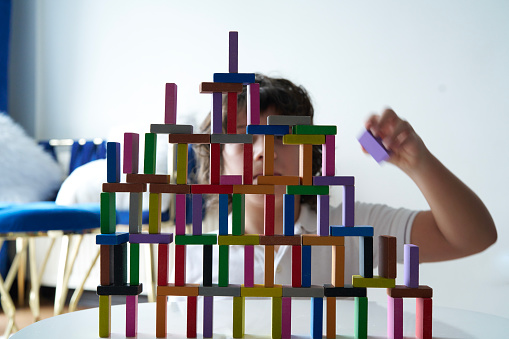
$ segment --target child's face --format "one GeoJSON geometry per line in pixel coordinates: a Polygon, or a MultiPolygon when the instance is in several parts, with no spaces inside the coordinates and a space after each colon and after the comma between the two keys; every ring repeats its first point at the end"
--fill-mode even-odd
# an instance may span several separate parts
{"type": "MultiPolygon", "coordinates": [[[[296,145],[283,145],[282,138],[276,136],[274,143],[274,176],[299,176],[299,147],[296,145]]],[[[228,175],[238,175],[243,174],[243,145],[239,144],[225,144],[223,150],[223,165],[224,170],[223,174],[228,175]]],[[[253,142],[253,184],[256,184],[256,177],[263,174],[263,161],[264,139],[262,135],[254,135],[253,142]]],[[[241,111],[237,117],[237,133],[242,134],[246,132],[247,115],[245,111],[241,111]]],[[[261,113],[260,120],[260,124],[266,124],[268,115],[277,115],[278,113],[273,107],[269,107],[268,109],[261,113]]],[[[279,195],[285,192],[285,186],[276,186],[276,194],[279,195]]]]}

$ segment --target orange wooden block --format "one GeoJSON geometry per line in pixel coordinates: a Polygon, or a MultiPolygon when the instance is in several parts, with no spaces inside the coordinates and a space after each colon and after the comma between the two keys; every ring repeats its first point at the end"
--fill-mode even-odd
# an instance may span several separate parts
{"type": "Polygon", "coordinates": [[[167,296],[163,295],[158,295],[156,301],[156,337],[159,338],[164,338],[166,337],[167,327],[167,296]]]}
{"type": "Polygon", "coordinates": [[[178,144],[209,144],[210,142],[210,134],[169,134],[169,143],[178,144]]]}
{"type": "Polygon", "coordinates": [[[183,286],[176,286],[173,284],[169,284],[165,286],[157,286],[157,295],[160,296],[162,295],[167,296],[198,296],[199,292],[199,284],[187,284],[183,286]]]}
{"type": "Polygon", "coordinates": [[[103,192],[130,192],[134,193],[141,192],[146,192],[147,190],[147,185],[142,183],[103,183],[103,184],[102,188],[103,192]]]}
{"type": "Polygon", "coordinates": [[[265,176],[272,176],[274,173],[274,135],[264,135],[264,140],[263,163],[263,167],[264,165],[263,174],[265,176]]]}
{"type": "Polygon", "coordinates": [[[267,287],[274,287],[274,246],[272,245],[266,245],[265,248],[265,273],[264,286],[267,287]]]}
{"type": "Polygon", "coordinates": [[[327,310],[326,319],[327,319],[326,324],[326,338],[336,338],[336,297],[327,297],[326,300],[326,312],[327,310]]]}
{"type": "Polygon", "coordinates": [[[300,185],[301,180],[299,176],[258,176],[257,179],[257,183],[260,185],[300,185]]]}
{"type": "Polygon", "coordinates": [[[312,168],[312,155],[313,145],[305,144],[299,146],[299,175],[301,178],[302,185],[312,185],[313,181],[312,168]]]}
{"type": "Polygon", "coordinates": [[[291,245],[300,246],[301,244],[301,236],[299,235],[292,236],[276,235],[260,235],[259,242],[260,245],[291,245]]]}
{"type": "Polygon", "coordinates": [[[332,284],[336,287],[344,287],[344,283],[345,257],[345,246],[332,246],[332,273],[331,280],[332,284]]]}
{"type": "Polygon", "coordinates": [[[150,184],[150,193],[164,193],[185,194],[190,194],[191,192],[191,186],[189,185],[164,184],[163,184],[150,184]]]}
{"type": "Polygon", "coordinates": [[[157,183],[168,184],[170,181],[170,175],[150,174],[127,174],[126,178],[126,182],[129,183],[142,183],[146,184],[157,183]]]}
{"type": "Polygon", "coordinates": [[[233,185],[233,193],[236,194],[274,194],[274,186],[272,185],[233,185]]]}
{"type": "Polygon", "coordinates": [[[308,245],[329,246],[344,246],[344,237],[330,236],[319,236],[315,234],[306,234],[302,235],[302,245],[308,245]]]}

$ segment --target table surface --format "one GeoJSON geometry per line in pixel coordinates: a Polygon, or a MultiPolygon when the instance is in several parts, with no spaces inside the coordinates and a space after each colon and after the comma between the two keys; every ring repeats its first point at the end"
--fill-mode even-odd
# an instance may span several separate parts
{"type": "MultiPolygon", "coordinates": [[[[509,319],[477,312],[441,307],[433,307],[433,337],[442,339],[459,338],[463,339],[478,338],[507,338],[509,331],[509,319]]],[[[98,338],[98,308],[94,308],[49,318],[33,324],[14,334],[11,338],[15,339],[28,338],[98,338]]],[[[271,338],[271,300],[263,298],[246,298],[245,338],[271,338]]],[[[214,301],[214,338],[232,338],[232,299],[216,297],[214,301]]],[[[310,333],[310,299],[292,299],[292,338],[307,338],[310,333]]],[[[186,301],[168,302],[167,324],[167,338],[186,338],[186,301]]],[[[354,338],[354,300],[338,299],[336,316],[337,322],[337,338],[354,338]]],[[[386,305],[380,305],[369,301],[368,315],[369,323],[368,332],[370,338],[386,338],[386,305]]],[[[156,307],[155,303],[141,303],[139,307],[138,339],[155,338],[155,319],[156,307]]],[[[111,338],[125,338],[125,305],[112,306],[111,338]]],[[[404,300],[404,338],[414,338],[415,324],[415,302],[404,300]]],[[[202,338],[202,298],[198,300],[198,338],[202,338]]],[[[325,324],[326,313],[324,300],[324,338],[326,330],[325,324]]]]}

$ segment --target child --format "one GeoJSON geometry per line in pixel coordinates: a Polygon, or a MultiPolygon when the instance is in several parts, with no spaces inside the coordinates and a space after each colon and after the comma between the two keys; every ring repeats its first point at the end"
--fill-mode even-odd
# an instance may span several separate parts
{"type": "MultiPolygon", "coordinates": [[[[392,152],[388,161],[402,170],[415,182],[428,202],[430,211],[413,211],[401,208],[396,209],[380,204],[355,203],[355,225],[369,225],[374,227],[374,264],[378,264],[378,235],[391,235],[397,237],[398,249],[398,261],[402,262],[403,244],[412,243],[420,247],[420,262],[443,261],[462,257],[482,251],[494,243],[497,238],[496,228],[490,214],[480,199],[464,184],[443,166],[430,152],[408,122],[402,120],[392,109],[387,109],[380,115],[372,115],[365,124],[374,135],[382,138],[385,146],[392,152]]],[[[260,124],[265,124],[269,115],[286,115],[313,116],[313,108],[306,90],[288,80],[272,78],[258,74],[255,81],[260,84],[260,124]]],[[[283,145],[281,138],[276,137],[274,149],[274,175],[299,176],[299,147],[295,145],[283,145]]],[[[295,198],[295,234],[316,234],[316,196],[301,196],[295,198]]],[[[264,234],[264,195],[245,195],[245,234],[264,234]]],[[[331,248],[327,246],[313,247],[312,258],[312,284],[321,285],[331,282],[331,248]]],[[[221,150],[221,174],[243,174],[243,146],[236,144],[224,144],[221,150]]],[[[291,251],[289,246],[275,247],[275,284],[291,284],[291,251]]],[[[186,283],[202,283],[202,252],[199,246],[188,246],[186,283]]],[[[348,236],[345,240],[345,283],[351,280],[351,274],[358,274],[358,238],[348,236]]],[[[243,284],[243,246],[230,246],[230,283],[243,284]]],[[[198,165],[197,178],[198,183],[208,183],[209,159],[208,144],[195,147],[198,165]]],[[[253,143],[253,185],[257,182],[256,177],[263,174],[263,136],[255,135],[253,143]]],[[[247,121],[246,111],[247,100],[245,91],[238,95],[237,133],[245,133],[247,121]]],[[[282,201],[285,186],[276,186],[275,234],[283,234],[282,201]]],[[[264,259],[263,246],[255,246],[255,283],[263,283],[264,259]]],[[[207,197],[207,219],[214,221],[217,229],[217,194],[207,197]]],[[[313,175],[321,175],[321,146],[313,146],[313,175]]],[[[342,225],[342,208],[338,206],[330,209],[330,225],[342,225]]],[[[214,246],[213,282],[217,284],[218,266],[218,246],[214,246]]],[[[202,133],[210,133],[210,115],[202,124],[202,133]]],[[[223,114],[223,132],[226,132],[226,118],[223,114]]]]}

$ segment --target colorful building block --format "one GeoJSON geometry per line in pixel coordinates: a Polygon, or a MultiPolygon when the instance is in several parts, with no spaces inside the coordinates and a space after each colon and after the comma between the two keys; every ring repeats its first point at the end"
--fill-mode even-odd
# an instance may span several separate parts
{"type": "Polygon", "coordinates": [[[197,296],[188,296],[187,299],[187,338],[196,338],[197,336],[197,296]]]}
{"type": "Polygon", "coordinates": [[[126,337],[137,337],[138,317],[138,294],[133,296],[126,296],[126,337]]]}
{"type": "Polygon", "coordinates": [[[266,176],[270,176],[274,175],[274,136],[272,135],[265,135],[264,138],[263,161],[263,175],[266,176]]]}
{"type": "Polygon", "coordinates": [[[321,339],[323,334],[323,298],[311,298],[311,337],[314,339],[321,339]]]}
{"type": "Polygon", "coordinates": [[[174,83],[166,83],[165,90],[165,124],[176,124],[177,102],[177,85],[174,83]]]}
{"type": "MultiPolygon", "coordinates": [[[[311,125],[312,121],[311,116],[305,116],[285,115],[272,115],[267,117],[267,125],[302,125],[311,125]]],[[[320,133],[313,133],[316,134],[322,134],[320,133]]]]}
{"type": "Polygon", "coordinates": [[[417,288],[419,285],[419,247],[415,245],[411,244],[404,244],[404,282],[405,286],[413,288],[417,288]]]}
{"type": "Polygon", "coordinates": [[[175,245],[174,264],[174,282],[175,286],[184,286],[186,282],[186,245],[175,245]]]}
{"type": "Polygon", "coordinates": [[[243,84],[239,83],[231,83],[209,82],[202,82],[199,86],[199,93],[209,93],[211,94],[215,92],[227,93],[228,92],[235,92],[239,93],[242,92],[243,88],[243,84]]]}
{"type": "Polygon", "coordinates": [[[96,244],[101,245],[119,245],[128,242],[129,238],[129,233],[125,232],[117,232],[113,234],[100,234],[96,235],[96,244]]]}
{"type": "Polygon", "coordinates": [[[150,184],[150,193],[158,193],[181,194],[187,194],[191,193],[191,186],[189,185],[164,184],[163,184],[150,184]]]}
{"type": "Polygon", "coordinates": [[[372,133],[369,130],[365,130],[358,139],[359,142],[364,149],[379,163],[388,159],[389,159],[390,155],[389,151],[385,147],[382,142],[381,138],[377,137],[374,137],[372,133]]]}
{"type": "Polygon", "coordinates": [[[327,186],[307,186],[302,185],[298,186],[287,186],[286,190],[286,194],[303,195],[328,195],[329,193],[329,187],[327,186]]]}
{"type": "Polygon", "coordinates": [[[127,284],[127,241],[117,245],[113,245],[113,284],[116,285],[127,284]]]}
{"type": "Polygon", "coordinates": [[[158,267],[157,284],[160,285],[167,285],[169,282],[168,276],[169,266],[169,248],[168,244],[159,244],[158,247],[158,267]]]}
{"type": "Polygon", "coordinates": [[[155,174],[156,166],[157,141],[157,134],[153,133],[145,133],[145,137],[144,160],[144,174],[155,174]]]}
{"type": "Polygon", "coordinates": [[[360,275],[353,275],[352,278],[352,283],[353,287],[379,288],[391,288],[395,287],[395,279],[381,278],[383,277],[377,276],[373,276],[373,278],[365,278],[360,275]]]}
{"type": "Polygon", "coordinates": [[[335,135],[326,135],[325,142],[322,146],[322,176],[335,176],[335,135]]]}
{"type": "Polygon", "coordinates": [[[229,246],[227,245],[219,245],[219,265],[218,282],[218,286],[223,287],[224,287],[228,286],[229,282],[229,246]]]}
{"type": "Polygon", "coordinates": [[[260,83],[252,83],[247,85],[247,119],[248,125],[260,125],[260,83]]]}
{"type": "Polygon", "coordinates": [[[324,286],[323,293],[325,297],[338,297],[342,298],[361,297],[367,297],[367,288],[348,286],[340,287],[334,286],[330,284],[325,284],[324,286]]]}
{"type": "Polygon", "coordinates": [[[354,186],[355,182],[355,181],[353,176],[317,176],[313,177],[313,185],[332,186],[354,186]]]}
{"type": "Polygon", "coordinates": [[[255,283],[253,287],[247,287],[241,286],[241,296],[246,297],[282,297],[282,286],[278,285],[268,286],[255,283]]]}
{"type": "Polygon", "coordinates": [[[295,220],[295,195],[285,194],[283,196],[283,229],[284,235],[289,236],[294,236],[295,220]]]}
{"type": "Polygon", "coordinates": [[[334,297],[327,297],[326,300],[326,338],[336,338],[336,298],[334,297]]]}
{"type": "Polygon", "coordinates": [[[253,124],[251,125],[247,125],[246,129],[246,133],[248,134],[261,135],[268,135],[283,136],[289,133],[289,126],[277,125],[257,125],[253,124]]]}
{"type": "Polygon", "coordinates": [[[247,287],[253,287],[254,285],[254,245],[247,245],[245,246],[244,247],[244,286],[247,287]]]}
{"type": "Polygon", "coordinates": [[[141,244],[139,243],[156,244],[168,244],[172,242],[173,242],[173,234],[171,233],[157,233],[153,234],[141,233],[134,233],[136,234],[131,233],[130,235],[129,233],[129,241],[132,245],[132,243],[136,243],[141,244]]]}
{"type": "Polygon", "coordinates": [[[394,298],[433,298],[433,289],[425,285],[421,285],[416,288],[412,288],[402,285],[397,285],[393,288],[387,289],[387,294],[394,298]]]}
{"type": "Polygon", "coordinates": [[[300,177],[298,176],[264,176],[262,175],[257,177],[257,183],[260,185],[299,185],[301,184],[300,177]]]}
{"type": "Polygon", "coordinates": [[[260,235],[259,238],[259,244],[262,245],[277,245],[296,246],[300,246],[301,244],[301,236],[299,235],[290,236],[280,235],[273,235],[269,236],[265,235],[260,235]]]}
{"type": "Polygon", "coordinates": [[[313,176],[312,169],[313,159],[312,155],[313,151],[313,146],[308,144],[304,144],[299,146],[299,177],[300,175],[302,185],[313,185],[313,176]]]}
{"type": "Polygon", "coordinates": [[[177,174],[176,183],[179,184],[187,184],[188,162],[188,145],[186,144],[178,144],[177,147],[177,174]]]}
{"type": "Polygon", "coordinates": [[[142,216],[143,210],[142,212],[143,200],[143,193],[137,192],[130,192],[129,195],[129,233],[132,234],[141,233],[142,229],[142,216]]]}
{"type": "Polygon", "coordinates": [[[232,234],[239,236],[245,234],[245,196],[242,194],[233,194],[232,197],[232,234]]]}
{"type": "Polygon", "coordinates": [[[180,235],[184,235],[185,233],[186,221],[186,195],[184,194],[176,194],[175,209],[175,234],[180,235]]]}
{"type": "Polygon", "coordinates": [[[343,199],[342,210],[343,226],[349,227],[353,227],[355,224],[355,186],[344,186],[343,191],[343,199]]]}
{"type": "Polygon", "coordinates": [[[212,279],[213,271],[212,273],[213,261],[213,249],[212,245],[204,245],[203,248],[203,286],[212,286],[212,279]]]}
{"type": "Polygon", "coordinates": [[[373,236],[363,236],[359,238],[359,269],[360,275],[366,278],[373,278],[373,236]]]}
{"type": "Polygon", "coordinates": [[[199,289],[199,295],[204,296],[223,296],[240,297],[241,295],[241,286],[239,285],[230,284],[230,285],[223,287],[218,286],[220,285],[214,284],[211,286],[200,286],[199,289]]]}
{"type": "Polygon", "coordinates": [[[432,339],[432,298],[418,298],[416,301],[416,331],[415,335],[417,339],[432,339]]]}
{"type": "Polygon", "coordinates": [[[162,174],[127,174],[126,177],[126,182],[129,183],[140,183],[149,184],[156,183],[169,184],[170,182],[170,175],[162,174]]]}
{"type": "Polygon", "coordinates": [[[264,211],[264,234],[270,236],[270,235],[274,235],[275,215],[275,195],[273,194],[265,194],[264,197],[264,204],[265,202],[264,211]]]}
{"type": "Polygon", "coordinates": [[[288,145],[304,145],[302,144],[311,145],[321,145],[325,143],[325,136],[323,135],[308,135],[288,134],[283,136],[283,144],[288,145]]]}
{"type": "Polygon", "coordinates": [[[282,296],[285,297],[295,297],[312,298],[310,297],[323,298],[324,296],[324,287],[322,286],[315,285],[311,285],[307,287],[291,287],[283,286],[282,290],[282,296]]]}
{"type": "Polygon", "coordinates": [[[177,286],[173,284],[169,284],[165,286],[157,286],[157,295],[176,296],[198,296],[199,290],[199,284],[188,284],[181,286],[177,286]]]}
{"type": "Polygon", "coordinates": [[[387,309],[387,337],[390,339],[403,339],[403,298],[393,298],[388,296],[387,300],[388,304],[387,309]]]}
{"type": "Polygon", "coordinates": [[[214,73],[213,76],[213,81],[215,82],[236,83],[241,83],[245,85],[256,82],[255,81],[255,74],[253,73],[214,73]]]}
{"type": "Polygon", "coordinates": [[[331,278],[331,282],[333,286],[339,287],[343,287],[345,278],[345,246],[332,246],[332,259],[331,278]]]}
{"type": "Polygon", "coordinates": [[[301,245],[295,245],[293,246],[292,247],[292,255],[291,264],[292,266],[291,271],[292,287],[301,287],[302,285],[302,249],[301,245]]]}
{"type": "Polygon", "coordinates": [[[115,284],[106,286],[100,285],[97,288],[97,294],[101,296],[102,295],[118,295],[122,296],[131,295],[138,295],[142,293],[143,289],[143,285],[141,284],[136,285],[132,285],[125,283],[114,283],[115,284]]]}
{"type": "Polygon", "coordinates": [[[133,193],[146,192],[147,190],[147,186],[146,184],[138,183],[103,183],[103,184],[102,188],[103,192],[118,193],[118,192],[133,193]]]}
{"type": "Polygon", "coordinates": [[[372,237],[374,234],[374,230],[372,226],[358,226],[352,227],[340,226],[336,226],[332,225],[334,226],[330,226],[330,234],[331,236],[356,237],[372,237]]]}
{"type": "Polygon", "coordinates": [[[189,134],[193,133],[193,126],[191,125],[187,125],[165,124],[151,124],[150,127],[150,132],[156,134],[189,134]]]}
{"type": "Polygon", "coordinates": [[[212,117],[211,121],[212,133],[215,134],[221,134],[222,132],[222,93],[220,92],[214,92],[212,95],[212,117]]]}
{"type": "Polygon", "coordinates": [[[115,233],[116,229],[116,196],[114,192],[103,192],[100,196],[100,225],[101,233],[106,234],[111,234],[115,233]]]}
{"type": "Polygon", "coordinates": [[[227,97],[227,133],[230,134],[236,134],[237,132],[237,93],[235,92],[228,92],[227,97]]]}
{"type": "Polygon", "coordinates": [[[210,140],[211,144],[216,144],[214,143],[223,144],[248,144],[253,143],[253,137],[252,135],[244,134],[213,134],[210,136],[210,140]]]}
{"type": "Polygon", "coordinates": [[[223,185],[242,185],[242,175],[221,175],[220,178],[220,184],[223,185]]]}
{"type": "Polygon", "coordinates": [[[168,141],[173,144],[209,144],[210,142],[211,135],[209,134],[169,134],[168,141]]]}
{"type": "Polygon", "coordinates": [[[138,173],[139,167],[139,134],[135,133],[124,133],[124,148],[123,169],[123,173],[138,173]]]}
{"type": "Polygon", "coordinates": [[[318,195],[317,198],[317,234],[320,236],[329,236],[329,201],[330,203],[329,195],[318,195]]]}
{"type": "Polygon", "coordinates": [[[311,254],[312,256],[311,246],[306,245],[302,245],[304,246],[301,246],[302,258],[301,264],[302,272],[301,286],[304,287],[310,287],[311,285],[311,254]]]}
{"type": "Polygon", "coordinates": [[[295,124],[295,126],[292,126],[292,134],[313,135],[325,135],[327,136],[332,135],[336,135],[337,133],[337,126],[314,125],[308,124],[295,124]]]}
{"type": "Polygon", "coordinates": [[[111,331],[111,296],[107,295],[100,295],[99,298],[99,337],[106,338],[110,337],[111,331]]]}
{"type": "Polygon", "coordinates": [[[383,235],[379,237],[379,260],[378,271],[380,276],[386,278],[390,278],[395,279],[397,276],[397,238],[392,236],[383,235]]]}
{"type": "Polygon", "coordinates": [[[139,273],[139,263],[140,259],[139,244],[137,243],[130,243],[129,246],[129,254],[130,258],[129,263],[129,284],[132,285],[138,285],[140,284],[139,273]]]}
{"type": "Polygon", "coordinates": [[[291,337],[291,318],[292,316],[291,297],[282,297],[282,303],[281,334],[281,339],[290,339],[291,337]]]}
{"type": "Polygon", "coordinates": [[[238,73],[238,32],[236,31],[230,31],[229,34],[229,72],[232,73],[238,73]]]}
{"type": "Polygon", "coordinates": [[[302,237],[302,245],[312,246],[310,245],[319,246],[344,246],[344,238],[342,237],[324,236],[319,236],[315,234],[303,234],[302,237]]]}
{"type": "Polygon", "coordinates": [[[260,236],[256,234],[245,234],[243,235],[219,235],[218,238],[218,244],[221,245],[259,245],[260,243],[260,236]]]}
{"type": "Polygon", "coordinates": [[[100,285],[109,285],[113,283],[113,247],[110,245],[100,245],[100,285]]]}
{"type": "Polygon", "coordinates": [[[233,193],[236,194],[274,194],[275,190],[273,185],[234,185],[233,188],[233,193]]]}
{"type": "Polygon", "coordinates": [[[212,338],[213,336],[213,305],[214,297],[212,296],[204,296],[203,301],[203,337],[206,338],[212,338]]]}
{"type": "Polygon", "coordinates": [[[175,235],[175,244],[178,245],[213,245],[217,244],[217,235],[215,234],[202,234],[198,235],[175,235]]]}
{"type": "Polygon", "coordinates": [[[192,234],[195,235],[201,235],[202,233],[202,218],[203,202],[202,195],[200,194],[193,194],[192,197],[192,234]]]}
{"type": "Polygon", "coordinates": [[[253,181],[253,145],[251,144],[244,144],[243,161],[244,159],[243,166],[243,184],[246,185],[252,185],[253,181]]]}
{"type": "Polygon", "coordinates": [[[158,295],[156,298],[156,338],[162,338],[166,337],[167,329],[167,296],[163,295],[158,295]]]}
{"type": "Polygon", "coordinates": [[[245,331],[245,297],[242,296],[238,297],[233,297],[233,329],[232,334],[233,338],[243,338],[245,331]]]}
{"type": "Polygon", "coordinates": [[[107,183],[120,183],[120,172],[121,174],[120,165],[120,143],[116,142],[107,142],[107,183]]]}
{"type": "Polygon", "coordinates": [[[155,193],[150,193],[149,196],[149,234],[156,234],[161,232],[161,194],[155,193]]]}
{"type": "Polygon", "coordinates": [[[277,338],[277,339],[281,338],[282,334],[282,298],[280,297],[272,297],[272,337],[273,339],[277,338]]]}
{"type": "Polygon", "coordinates": [[[367,339],[368,329],[368,301],[367,297],[355,297],[355,338],[362,339],[367,339]]]}
{"type": "Polygon", "coordinates": [[[229,185],[225,185],[213,184],[209,185],[205,184],[193,184],[195,185],[191,185],[191,193],[194,194],[232,194],[233,192],[233,186],[229,185]]]}
{"type": "Polygon", "coordinates": [[[229,231],[228,226],[228,195],[226,194],[220,194],[219,197],[219,205],[218,209],[219,213],[219,235],[228,235],[229,231]]]}

